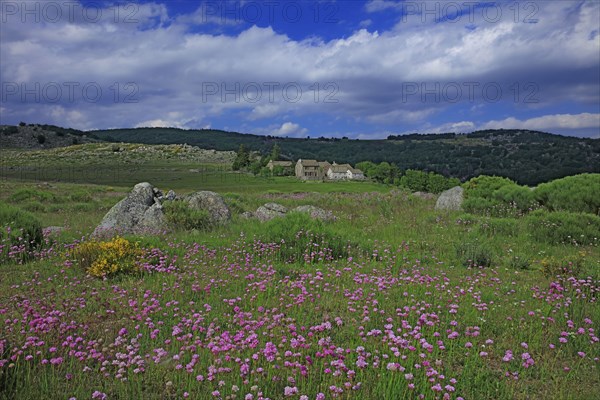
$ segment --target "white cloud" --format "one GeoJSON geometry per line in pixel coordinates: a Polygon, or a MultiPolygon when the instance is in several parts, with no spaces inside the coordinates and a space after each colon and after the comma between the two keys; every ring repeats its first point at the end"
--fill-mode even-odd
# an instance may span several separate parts
{"type": "MultiPolygon", "coordinates": [[[[32,107],[36,107],[38,117],[60,125],[70,123],[74,127],[139,126],[145,124],[205,125],[204,120],[227,116],[248,121],[272,118],[276,121],[285,121],[320,112],[342,118],[378,124],[423,123],[454,104],[447,102],[423,102],[418,95],[405,102],[401,96],[402,83],[467,82],[499,82],[507,86],[512,82],[536,82],[544,99],[596,104],[600,101],[597,80],[600,38],[597,34],[600,2],[538,2],[538,24],[516,22],[510,8],[503,8],[503,19],[493,24],[475,15],[474,29],[465,29],[466,20],[456,23],[440,23],[415,17],[406,22],[401,20],[392,29],[382,32],[361,29],[346,37],[325,41],[313,38],[294,40],[272,29],[254,26],[235,34],[201,33],[195,28],[202,24],[202,9],[186,18],[169,16],[166,5],[158,3],[139,4],[136,16],[138,23],[114,23],[110,12],[98,23],[61,21],[51,24],[22,23],[19,16],[2,24],[1,73],[3,81],[22,83],[75,82],[82,86],[92,81],[102,87],[103,95],[99,102],[66,101],[66,92],[58,105],[23,103],[17,95],[2,104],[6,115],[28,116],[32,107]],[[255,103],[244,97],[243,88],[254,83],[263,89],[263,97],[255,103]],[[284,85],[299,85],[303,96],[299,101],[289,101],[282,92],[284,85]],[[322,87],[328,82],[336,84],[335,103],[323,103],[324,98],[329,92],[322,87]],[[130,82],[136,86],[135,103],[125,103],[125,97],[132,94],[123,86],[130,82]],[[237,84],[240,88],[237,94],[221,96],[237,84]],[[277,83],[271,97],[266,85],[277,83]],[[215,83],[218,93],[207,94],[207,85],[214,89],[215,83]],[[53,106],[59,106],[72,113],[53,111],[53,106]],[[315,102],[314,89],[317,82],[320,97],[315,102]]],[[[401,2],[371,1],[365,7],[370,12],[397,12],[401,2]]],[[[295,124],[287,122],[276,131],[292,129],[295,124]]],[[[551,121],[526,122],[533,126],[551,121]]],[[[527,123],[504,120],[496,123],[527,123]]],[[[551,123],[560,124],[560,117],[551,123]]]]}
{"type": "MultiPolygon", "coordinates": [[[[425,125],[418,131],[425,133],[443,133],[448,132],[467,133],[479,130],[492,129],[518,129],[544,131],[552,133],[563,133],[576,134],[580,131],[586,131],[597,138],[600,134],[600,114],[586,113],[579,114],[553,114],[521,120],[514,117],[510,117],[500,120],[492,120],[481,123],[470,121],[450,122],[435,126],[425,125]]],[[[406,131],[405,133],[411,133],[414,131],[406,131]]]]}
{"type": "Polygon", "coordinates": [[[284,122],[279,129],[275,130],[272,134],[276,136],[302,137],[307,133],[307,129],[300,127],[298,124],[290,122],[284,122]]]}
{"type": "Polygon", "coordinates": [[[497,120],[490,121],[482,125],[480,129],[516,128],[518,129],[541,130],[551,130],[560,128],[565,129],[579,129],[594,128],[600,130],[600,114],[584,113],[579,114],[560,114],[548,115],[522,120],[511,117],[501,120],[497,120]]]}

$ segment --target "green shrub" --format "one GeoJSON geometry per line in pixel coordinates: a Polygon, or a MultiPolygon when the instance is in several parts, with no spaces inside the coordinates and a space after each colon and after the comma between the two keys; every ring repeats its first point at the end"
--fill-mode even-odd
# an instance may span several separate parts
{"type": "Polygon", "coordinates": [[[10,135],[18,133],[19,129],[15,126],[7,126],[2,129],[3,134],[7,136],[10,135]]]}
{"type": "Polygon", "coordinates": [[[314,220],[304,213],[290,212],[285,217],[276,218],[263,224],[264,234],[259,236],[263,242],[281,244],[279,252],[282,261],[299,262],[312,262],[328,258],[345,258],[349,256],[349,245],[357,246],[356,242],[352,243],[342,235],[335,232],[331,226],[319,220],[314,220]]]}
{"type": "Polygon", "coordinates": [[[491,266],[493,261],[493,252],[489,247],[483,244],[475,242],[467,242],[458,244],[455,248],[458,261],[465,267],[479,267],[486,268],[491,266]]]}
{"type": "Polygon", "coordinates": [[[586,260],[586,256],[585,252],[580,252],[573,258],[568,258],[546,257],[538,261],[539,268],[543,275],[549,278],[561,275],[576,276],[580,274],[584,268],[586,260]]]}
{"type": "Polygon", "coordinates": [[[518,219],[508,218],[489,218],[481,221],[477,231],[481,232],[481,233],[491,237],[498,236],[503,236],[514,237],[519,234],[519,227],[520,225],[518,219]]]}
{"type": "Polygon", "coordinates": [[[21,207],[25,210],[31,212],[39,212],[43,213],[46,212],[46,208],[41,202],[35,201],[30,201],[22,203],[21,207]]]}
{"type": "Polygon", "coordinates": [[[42,134],[41,134],[37,136],[38,143],[40,144],[44,144],[46,141],[46,137],[42,134]]]}
{"type": "Polygon", "coordinates": [[[76,203],[71,206],[73,211],[84,212],[89,212],[93,211],[97,209],[97,205],[94,203],[76,203]]]}
{"type": "Polygon", "coordinates": [[[456,178],[447,178],[440,174],[433,172],[428,173],[423,171],[408,169],[402,177],[395,177],[394,184],[404,187],[414,192],[417,191],[425,191],[431,193],[439,193],[452,187],[460,185],[460,181],[456,178]]]}
{"type": "Polygon", "coordinates": [[[92,194],[87,191],[81,190],[74,190],[69,196],[70,200],[76,202],[90,202],[94,199],[93,198],[92,194]]]}
{"type": "Polygon", "coordinates": [[[490,176],[482,175],[471,179],[463,184],[463,188],[465,189],[465,198],[493,198],[493,192],[507,185],[513,185],[517,184],[510,179],[496,176],[490,176]]]}
{"type": "Polygon", "coordinates": [[[43,241],[43,233],[40,221],[30,213],[21,209],[6,203],[0,201],[0,262],[5,260],[11,246],[22,246],[22,250],[19,253],[21,257],[21,261],[25,261],[30,256],[29,252],[33,251],[41,245],[43,241]]]}
{"type": "Polygon", "coordinates": [[[44,202],[54,201],[55,197],[53,193],[45,191],[35,189],[31,188],[23,188],[15,191],[9,198],[11,202],[17,203],[21,203],[28,200],[44,202]]]}
{"type": "Polygon", "coordinates": [[[477,214],[482,215],[492,215],[497,216],[501,213],[502,205],[500,201],[490,198],[474,197],[464,198],[463,205],[463,209],[469,213],[477,214]]]}
{"type": "Polygon", "coordinates": [[[529,257],[522,255],[518,255],[514,254],[511,258],[509,262],[509,267],[514,270],[527,270],[530,268],[531,264],[531,260],[529,257]]]}
{"type": "Polygon", "coordinates": [[[190,230],[194,229],[201,230],[209,230],[212,226],[210,215],[206,210],[198,210],[190,208],[186,202],[174,200],[163,203],[164,212],[168,223],[173,230],[190,230]]]}
{"type": "Polygon", "coordinates": [[[525,217],[527,228],[531,236],[536,240],[540,242],[554,244],[589,245],[597,246],[600,242],[600,217],[592,214],[567,212],[566,211],[550,212],[543,210],[538,210],[525,217]]]}
{"type": "Polygon", "coordinates": [[[241,214],[245,211],[246,211],[244,206],[243,204],[243,200],[240,195],[234,194],[229,193],[224,195],[223,196],[224,200],[226,204],[230,210],[232,214],[241,214]]]}
{"type": "Polygon", "coordinates": [[[463,213],[465,214],[461,214],[457,219],[456,217],[456,223],[459,225],[463,225],[468,226],[476,224],[479,220],[479,217],[475,215],[467,213],[463,213]]]}
{"type": "Polygon", "coordinates": [[[522,186],[515,184],[509,184],[501,187],[493,192],[493,198],[498,201],[511,206],[521,212],[527,212],[538,207],[533,191],[527,187],[522,186]]]}
{"type": "Polygon", "coordinates": [[[553,211],[561,211],[582,212],[600,215],[600,174],[582,174],[555,180],[539,185],[534,191],[535,198],[547,209],[553,211]]]}
{"type": "Polygon", "coordinates": [[[480,176],[470,180],[463,185],[465,192],[465,199],[463,203],[463,208],[468,212],[498,217],[512,217],[521,215],[539,207],[532,192],[529,188],[519,185],[507,178],[487,176],[480,176]]]}

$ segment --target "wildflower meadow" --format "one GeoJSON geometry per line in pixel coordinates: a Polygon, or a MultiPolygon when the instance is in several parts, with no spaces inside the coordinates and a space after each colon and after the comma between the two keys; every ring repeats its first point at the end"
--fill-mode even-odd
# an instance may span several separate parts
{"type": "MultiPolygon", "coordinates": [[[[87,209],[75,211],[67,198],[54,210],[34,212],[40,220],[64,219],[67,230],[58,233],[46,230],[36,247],[29,246],[31,239],[7,224],[0,235],[0,399],[318,399],[600,399],[600,308],[599,239],[546,243],[537,237],[523,215],[504,219],[483,215],[433,211],[433,202],[404,192],[270,193],[225,194],[234,215],[231,225],[207,231],[176,231],[154,236],[117,236],[100,240],[89,236],[99,218],[87,209]],[[273,199],[286,205],[317,204],[336,213],[336,221],[324,223],[292,214],[263,224],[238,217],[241,212],[273,199]]],[[[92,197],[107,207],[119,200],[106,187],[92,197]]],[[[57,185],[49,190],[57,198],[77,185],[57,185]]],[[[5,200],[17,187],[3,183],[5,200]]]]}

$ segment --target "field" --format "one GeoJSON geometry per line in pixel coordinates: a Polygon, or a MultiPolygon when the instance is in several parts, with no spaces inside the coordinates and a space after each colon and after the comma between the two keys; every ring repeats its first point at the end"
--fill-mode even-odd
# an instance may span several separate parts
{"type": "Polygon", "coordinates": [[[397,189],[372,183],[301,183],[289,178],[269,179],[231,173],[220,165],[188,160],[137,163],[130,167],[108,163],[77,164],[77,173],[55,159],[36,162],[36,171],[55,171],[51,180],[28,175],[5,159],[0,187],[0,200],[30,211],[47,226],[64,226],[62,233],[47,232],[42,247],[32,250],[3,246],[0,261],[0,398],[153,399],[179,398],[202,399],[585,399],[600,398],[599,347],[600,309],[597,304],[600,287],[600,255],[598,237],[572,242],[548,243],[540,239],[526,218],[499,218],[433,210],[435,200],[425,200],[397,189]],[[161,236],[125,236],[140,255],[140,272],[101,279],[92,276],[83,268],[76,252],[111,206],[123,198],[135,183],[145,180],[180,193],[211,189],[222,194],[233,213],[231,224],[210,230],[174,231],[161,236]],[[243,211],[252,211],[268,201],[290,206],[312,204],[334,212],[338,219],[328,224],[295,215],[265,223],[240,218],[243,211]],[[94,174],[100,167],[120,174],[94,174]]]}

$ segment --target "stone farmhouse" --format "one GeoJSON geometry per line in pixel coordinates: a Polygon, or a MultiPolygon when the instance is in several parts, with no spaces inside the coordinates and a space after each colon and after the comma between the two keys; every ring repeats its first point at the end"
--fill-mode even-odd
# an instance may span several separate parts
{"type": "Polygon", "coordinates": [[[305,180],[361,180],[365,178],[364,174],[361,170],[353,168],[350,164],[336,164],[334,161],[333,165],[326,161],[320,161],[309,159],[299,159],[295,166],[295,174],[298,179],[305,180]]]}

